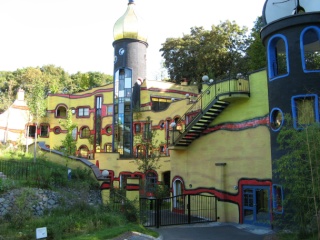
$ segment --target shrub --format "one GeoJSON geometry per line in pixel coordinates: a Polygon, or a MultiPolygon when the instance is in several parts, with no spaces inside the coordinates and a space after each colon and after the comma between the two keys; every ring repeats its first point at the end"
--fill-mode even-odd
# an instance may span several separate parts
{"type": "Polygon", "coordinates": [[[33,190],[28,188],[25,188],[20,190],[19,194],[15,198],[13,207],[10,212],[6,214],[5,218],[10,221],[10,225],[15,228],[19,229],[22,228],[24,223],[30,220],[33,216],[33,208],[32,210],[33,201],[35,194],[33,190]]]}
{"type": "Polygon", "coordinates": [[[15,188],[18,185],[15,183],[16,182],[10,179],[6,179],[0,178],[0,193],[2,193],[10,190],[15,188]]]}

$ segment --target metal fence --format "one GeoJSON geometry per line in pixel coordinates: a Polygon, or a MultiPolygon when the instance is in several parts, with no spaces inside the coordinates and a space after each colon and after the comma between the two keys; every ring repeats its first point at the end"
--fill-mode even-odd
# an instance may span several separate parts
{"type": "Polygon", "coordinates": [[[144,226],[149,227],[156,227],[170,225],[175,225],[188,224],[208,222],[213,222],[217,220],[217,200],[215,196],[209,195],[189,195],[182,195],[160,199],[140,198],[140,218],[144,226]]]}
{"type": "Polygon", "coordinates": [[[3,160],[2,160],[0,162],[0,170],[8,179],[17,180],[22,180],[28,181],[37,185],[50,184],[60,184],[66,181],[67,175],[67,168],[62,166],[63,169],[58,169],[58,167],[53,167],[44,163],[28,161],[3,160]],[[64,177],[61,173],[65,172],[64,177]]]}

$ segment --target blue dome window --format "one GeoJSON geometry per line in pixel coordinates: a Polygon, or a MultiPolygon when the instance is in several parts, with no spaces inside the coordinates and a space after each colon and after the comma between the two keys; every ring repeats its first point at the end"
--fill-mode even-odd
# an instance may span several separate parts
{"type": "Polygon", "coordinates": [[[308,27],[302,31],[300,38],[300,43],[302,66],[303,69],[305,73],[312,72],[320,72],[320,29],[319,27],[311,26],[312,27],[308,27]]]}
{"type": "Polygon", "coordinates": [[[269,80],[271,81],[281,77],[284,77],[289,75],[289,69],[288,50],[288,46],[286,38],[283,35],[277,34],[270,39],[268,45],[268,66],[269,80]]]}

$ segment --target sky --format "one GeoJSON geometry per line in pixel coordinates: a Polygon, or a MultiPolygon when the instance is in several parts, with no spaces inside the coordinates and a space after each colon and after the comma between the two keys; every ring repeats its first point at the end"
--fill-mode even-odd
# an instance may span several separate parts
{"type": "MultiPolygon", "coordinates": [[[[113,71],[114,50],[112,45],[113,41],[113,27],[115,23],[125,12],[127,8],[128,0],[0,0],[0,71],[13,71],[27,67],[36,67],[51,64],[62,68],[69,73],[96,71],[112,75],[113,71]]],[[[240,26],[245,26],[251,29],[257,17],[262,15],[262,11],[265,0],[195,0],[135,0],[136,8],[139,14],[148,24],[147,79],[157,80],[160,74],[162,58],[159,50],[167,38],[177,38],[190,33],[190,28],[203,26],[208,31],[211,26],[227,20],[234,21],[240,26]]]]}

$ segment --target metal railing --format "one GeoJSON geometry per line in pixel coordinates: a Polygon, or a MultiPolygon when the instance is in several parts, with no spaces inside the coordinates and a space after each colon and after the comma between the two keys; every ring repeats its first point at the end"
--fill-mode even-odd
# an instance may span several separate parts
{"type": "Polygon", "coordinates": [[[149,227],[153,226],[158,228],[160,226],[174,225],[189,224],[197,223],[212,222],[217,221],[217,200],[215,196],[211,195],[203,195],[199,194],[195,195],[185,194],[176,196],[158,199],[146,198],[140,198],[140,218],[144,226],[149,227]]]}
{"type": "MultiPolygon", "coordinates": [[[[61,170],[59,171],[56,166],[55,168],[39,162],[26,161],[4,160],[0,160],[0,170],[8,179],[17,180],[23,180],[28,181],[35,184],[40,185],[50,180],[50,183],[57,184],[63,183],[66,180],[62,178],[61,174],[61,170]]],[[[61,168],[65,168],[65,178],[67,178],[67,170],[66,166],[61,168]]]]}
{"type": "Polygon", "coordinates": [[[178,139],[185,131],[189,125],[193,123],[198,116],[203,114],[211,103],[216,99],[223,98],[227,98],[233,96],[237,96],[241,95],[246,94],[250,95],[250,91],[249,80],[243,79],[226,79],[228,80],[223,80],[213,83],[203,90],[201,94],[195,99],[189,99],[193,103],[191,106],[185,113],[176,123],[177,127],[176,127],[178,131],[174,131],[174,139],[178,139]]]}

